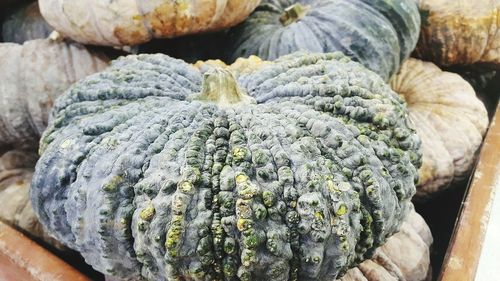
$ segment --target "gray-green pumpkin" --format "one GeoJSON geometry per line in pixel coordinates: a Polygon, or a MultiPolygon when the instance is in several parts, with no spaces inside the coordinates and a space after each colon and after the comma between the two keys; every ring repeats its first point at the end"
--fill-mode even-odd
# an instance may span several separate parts
{"type": "Polygon", "coordinates": [[[403,101],[377,75],[340,53],[318,54],[297,53],[266,63],[254,57],[225,67],[215,62],[200,63],[197,67],[164,55],[140,55],[121,58],[105,71],[91,76],[73,85],[55,104],[50,125],[41,141],[41,157],[37,165],[31,192],[32,203],[42,222],[60,241],[81,252],[87,262],[103,273],[125,279],[143,277],[150,280],[333,280],[367,258],[393,234],[397,232],[410,209],[421,158],[419,151],[420,141],[409,124],[408,113],[403,101]]]}
{"type": "Polygon", "coordinates": [[[231,31],[228,60],[232,61],[239,57],[247,57],[251,55],[256,55],[264,59],[272,60],[286,54],[301,50],[305,50],[313,52],[324,52],[341,51],[377,73],[386,80],[393,74],[397,72],[402,61],[407,58],[415,47],[418,39],[420,28],[420,15],[415,1],[411,0],[394,1],[390,0],[264,0],[261,4],[246,21],[231,31]]]}

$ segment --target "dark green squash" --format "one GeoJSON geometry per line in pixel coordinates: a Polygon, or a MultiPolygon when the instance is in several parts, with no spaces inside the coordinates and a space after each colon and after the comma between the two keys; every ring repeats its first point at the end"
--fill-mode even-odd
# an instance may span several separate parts
{"type": "Polygon", "coordinates": [[[137,278],[141,275],[150,280],[333,280],[358,263],[370,257],[392,234],[396,233],[410,210],[421,161],[420,140],[409,125],[408,112],[402,100],[375,74],[338,52],[326,54],[295,53],[272,62],[263,62],[255,57],[226,68],[212,62],[199,64],[199,69],[182,61],[158,54],[130,56],[117,60],[105,71],[91,76],[75,84],[59,98],[53,110],[52,121],[41,141],[41,157],[37,165],[31,192],[32,203],[42,222],[60,241],[81,252],[87,262],[103,273],[124,278],[137,278]]]}
{"type": "Polygon", "coordinates": [[[409,56],[417,43],[420,26],[420,17],[415,1],[411,0],[394,1],[384,0],[265,0],[244,23],[231,30],[228,60],[232,61],[239,57],[247,57],[251,55],[256,55],[264,59],[273,60],[280,56],[301,50],[307,50],[313,52],[324,52],[341,51],[380,75],[386,80],[399,69],[400,63],[409,56]]]}
{"type": "Polygon", "coordinates": [[[34,2],[21,8],[4,20],[2,27],[2,40],[5,42],[21,43],[30,40],[47,38],[53,30],[43,18],[39,10],[38,3],[34,2]]]}

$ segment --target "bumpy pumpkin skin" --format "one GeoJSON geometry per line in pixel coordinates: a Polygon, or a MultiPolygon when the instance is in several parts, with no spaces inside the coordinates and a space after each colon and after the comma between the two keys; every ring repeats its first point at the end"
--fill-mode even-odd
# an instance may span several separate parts
{"type": "MultiPolygon", "coordinates": [[[[344,276],[336,281],[424,281],[429,280],[432,273],[430,261],[430,247],[433,240],[431,232],[429,228],[421,216],[417,214],[413,209],[411,211],[402,225],[400,231],[390,237],[384,245],[378,248],[371,259],[365,261],[353,268],[348,270],[344,276]]],[[[106,281],[115,281],[120,280],[107,275],[106,281]]]]}
{"type": "Polygon", "coordinates": [[[429,228],[421,216],[412,210],[403,224],[400,231],[389,238],[385,244],[377,249],[372,259],[366,261],[354,268],[349,270],[339,281],[420,281],[429,280],[432,273],[430,262],[430,249],[433,239],[429,228]]]}
{"type": "Polygon", "coordinates": [[[500,0],[418,0],[420,11],[422,15],[422,28],[419,42],[415,51],[416,56],[425,60],[430,61],[442,66],[459,65],[466,65],[480,63],[500,66],[500,23],[498,19],[500,15],[500,0]]]}
{"type": "Polygon", "coordinates": [[[109,61],[101,54],[89,51],[83,45],[54,41],[47,39],[39,39],[26,42],[22,45],[11,43],[0,43],[0,52],[0,107],[0,147],[11,145],[20,146],[36,146],[47,125],[50,110],[56,97],[60,95],[72,84],[80,79],[105,68],[109,61]]]}
{"type": "Polygon", "coordinates": [[[117,60],[105,71],[78,82],[61,97],[54,108],[52,122],[41,141],[42,156],[37,164],[31,191],[32,201],[42,222],[60,241],[81,252],[87,262],[103,273],[124,278],[136,278],[141,275],[150,280],[175,280],[182,277],[195,280],[333,280],[349,268],[371,256],[377,247],[398,230],[411,206],[420,163],[419,139],[408,125],[407,112],[403,102],[377,75],[339,53],[325,54],[296,53],[271,63],[258,63],[234,74],[230,68],[215,68],[206,63],[199,68],[208,70],[203,74],[193,66],[161,54],[132,56],[117,60]]]}
{"type": "Polygon", "coordinates": [[[457,74],[443,71],[432,63],[421,61],[417,59],[409,59],[403,65],[399,74],[391,80],[391,87],[407,101],[410,114],[410,118],[416,127],[417,133],[422,140],[423,163],[420,172],[420,180],[415,198],[423,200],[434,195],[439,191],[445,189],[455,180],[461,180],[469,173],[474,163],[476,151],[479,147],[488,125],[488,116],[484,104],[477,98],[474,90],[471,85],[457,74]]]}
{"type": "Polygon", "coordinates": [[[30,40],[47,38],[53,30],[44,19],[40,13],[38,3],[34,2],[21,8],[13,14],[6,18],[2,25],[2,40],[5,42],[10,42],[22,44],[24,42],[30,40]]]}
{"type": "Polygon", "coordinates": [[[29,196],[29,190],[36,161],[38,158],[36,153],[25,151],[13,150],[2,154],[0,157],[0,204],[3,208],[0,208],[0,220],[16,228],[31,237],[39,240],[59,249],[64,249],[63,245],[47,234],[39,222],[33,209],[31,203],[29,196]]]}
{"type": "Polygon", "coordinates": [[[392,1],[384,0],[281,0],[264,0],[252,15],[242,24],[231,30],[228,51],[228,60],[233,61],[239,57],[247,57],[251,55],[256,55],[264,59],[273,60],[279,57],[296,51],[303,50],[314,52],[327,52],[340,51],[374,71],[386,80],[399,69],[400,64],[414,49],[418,39],[420,24],[420,17],[417,6],[413,0],[392,1]],[[291,7],[291,11],[285,12],[291,7]]]}
{"type": "Polygon", "coordinates": [[[184,35],[223,29],[236,25],[245,19],[255,8],[259,4],[260,0],[207,0],[203,1],[187,0],[176,1],[164,0],[143,1],[135,0],[118,0],[104,3],[98,0],[84,1],[62,0],[39,0],[41,13],[49,23],[63,35],[82,43],[113,46],[134,45],[146,42],[154,38],[169,38],[184,35]]]}

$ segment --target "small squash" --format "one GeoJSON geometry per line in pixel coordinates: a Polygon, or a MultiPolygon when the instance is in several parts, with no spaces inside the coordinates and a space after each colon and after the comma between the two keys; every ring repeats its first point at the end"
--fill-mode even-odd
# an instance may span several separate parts
{"type": "Polygon", "coordinates": [[[29,4],[22,7],[4,20],[2,27],[2,40],[5,42],[10,42],[22,44],[24,42],[30,40],[47,38],[53,30],[44,19],[41,15],[39,10],[38,3],[34,1],[34,3],[29,4]]]}
{"type": "Polygon", "coordinates": [[[430,61],[442,66],[459,65],[466,65],[480,63],[500,67],[500,23],[498,19],[500,15],[500,0],[418,0],[420,12],[422,16],[422,28],[420,38],[414,54],[418,57],[430,61]]]}
{"type": "Polygon", "coordinates": [[[7,152],[0,156],[0,204],[3,208],[0,208],[0,220],[7,223],[33,238],[39,240],[59,249],[64,249],[62,245],[44,231],[33,210],[29,196],[29,190],[36,160],[38,159],[37,155],[33,152],[12,150],[7,152]]]}
{"type": "Polygon", "coordinates": [[[104,2],[96,0],[86,1],[62,0],[39,0],[42,16],[61,34],[79,42],[89,44],[115,46],[134,45],[146,42],[154,38],[174,37],[184,35],[223,29],[237,24],[244,20],[255,8],[259,4],[260,0],[248,0],[244,1],[238,0],[207,0],[203,1],[187,0],[178,1],[164,0],[147,1],[129,0],[123,0],[104,2]]]}
{"type": "Polygon", "coordinates": [[[416,199],[425,199],[448,187],[455,180],[461,180],[469,173],[474,163],[476,151],[479,147],[488,125],[488,116],[484,104],[477,98],[474,90],[471,85],[457,74],[443,71],[432,63],[409,58],[403,65],[399,74],[391,80],[391,87],[405,99],[408,105],[410,117],[422,141],[423,157],[423,164],[420,170],[420,182],[417,188],[416,199]]]}
{"type": "Polygon", "coordinates": [[[420,24],[420,17],[416,3],[412,0],[388,1],[382,0],[264,0],[252,15],[242,24],[231,30],[230,34],[228,52],[228,60],[233,61],[239,57],[247,57],[254,54],[264,59],[273,60],[281,56],[302,50],[314,52],[327,52],[340,51],[374,71],[386,80],[399,69],[400,63],[407,58],[414,48],[418,39],[420,24]]]}
{"type": "Polygon", "coordinates": [[[199,68],[161,54],[129,56],[116,60],[110,68],[74,84],[58,101],[54,108],[52,121],[41,140],[41,157],[37,164],[31,191],[32,202],[43,224],[61,241],[82,254],[88,263],[101,272],[123,278],[143,277],[150,280],[205,279],[262,280],[291,280],[334,279],[358,263],[372,256],[376,249],[398,230],[412,208],[411,199],[414,193],[420,164],[419,139],[409,124],[405,104],[379,76],[339,52],[326,54],[295,53],[272,62],[262,62],[257,57],[239,65],[240,69],[202,64],[199,68]]]}
{"type": "Polygon", "coordinates": [[[0,147],[12,145],[23,146],[36,146],[42,132],[46,128],[50,110],[56,97],[63,93],[71,84],[88,75],[103,69],[107,66],[107,58],[100,54],[87,50],[83,45],[54,41],[47,39],[26,41],[23,45],[12,43],[0,43],[0,86],[2,90],[0,94],[0,107],[4,110],[0,111],[0,147]]]}

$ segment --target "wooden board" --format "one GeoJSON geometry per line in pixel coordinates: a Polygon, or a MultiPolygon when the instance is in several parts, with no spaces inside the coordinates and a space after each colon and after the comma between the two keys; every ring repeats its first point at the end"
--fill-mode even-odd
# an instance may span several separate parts
{"type": "Polygon", "coordinates": [[[0,281],[12,281],[16,280],[31,281],[90,281],[90,279],[82,274],[62,260],[34,242],[21,233],[12,228],[4,223],[0,222],[0,281]]]}
{"type": "Polygon", "coordinates": [[[498,105],[494,116],[479,156],[479,161],[470,184],[458,219],[455,228],[445,259],[439,280],[444,281],[470,281],[475,280],[476,273],[482,249],[489,220],[495,187],[500,181],[500,105],[498,105]]]}

